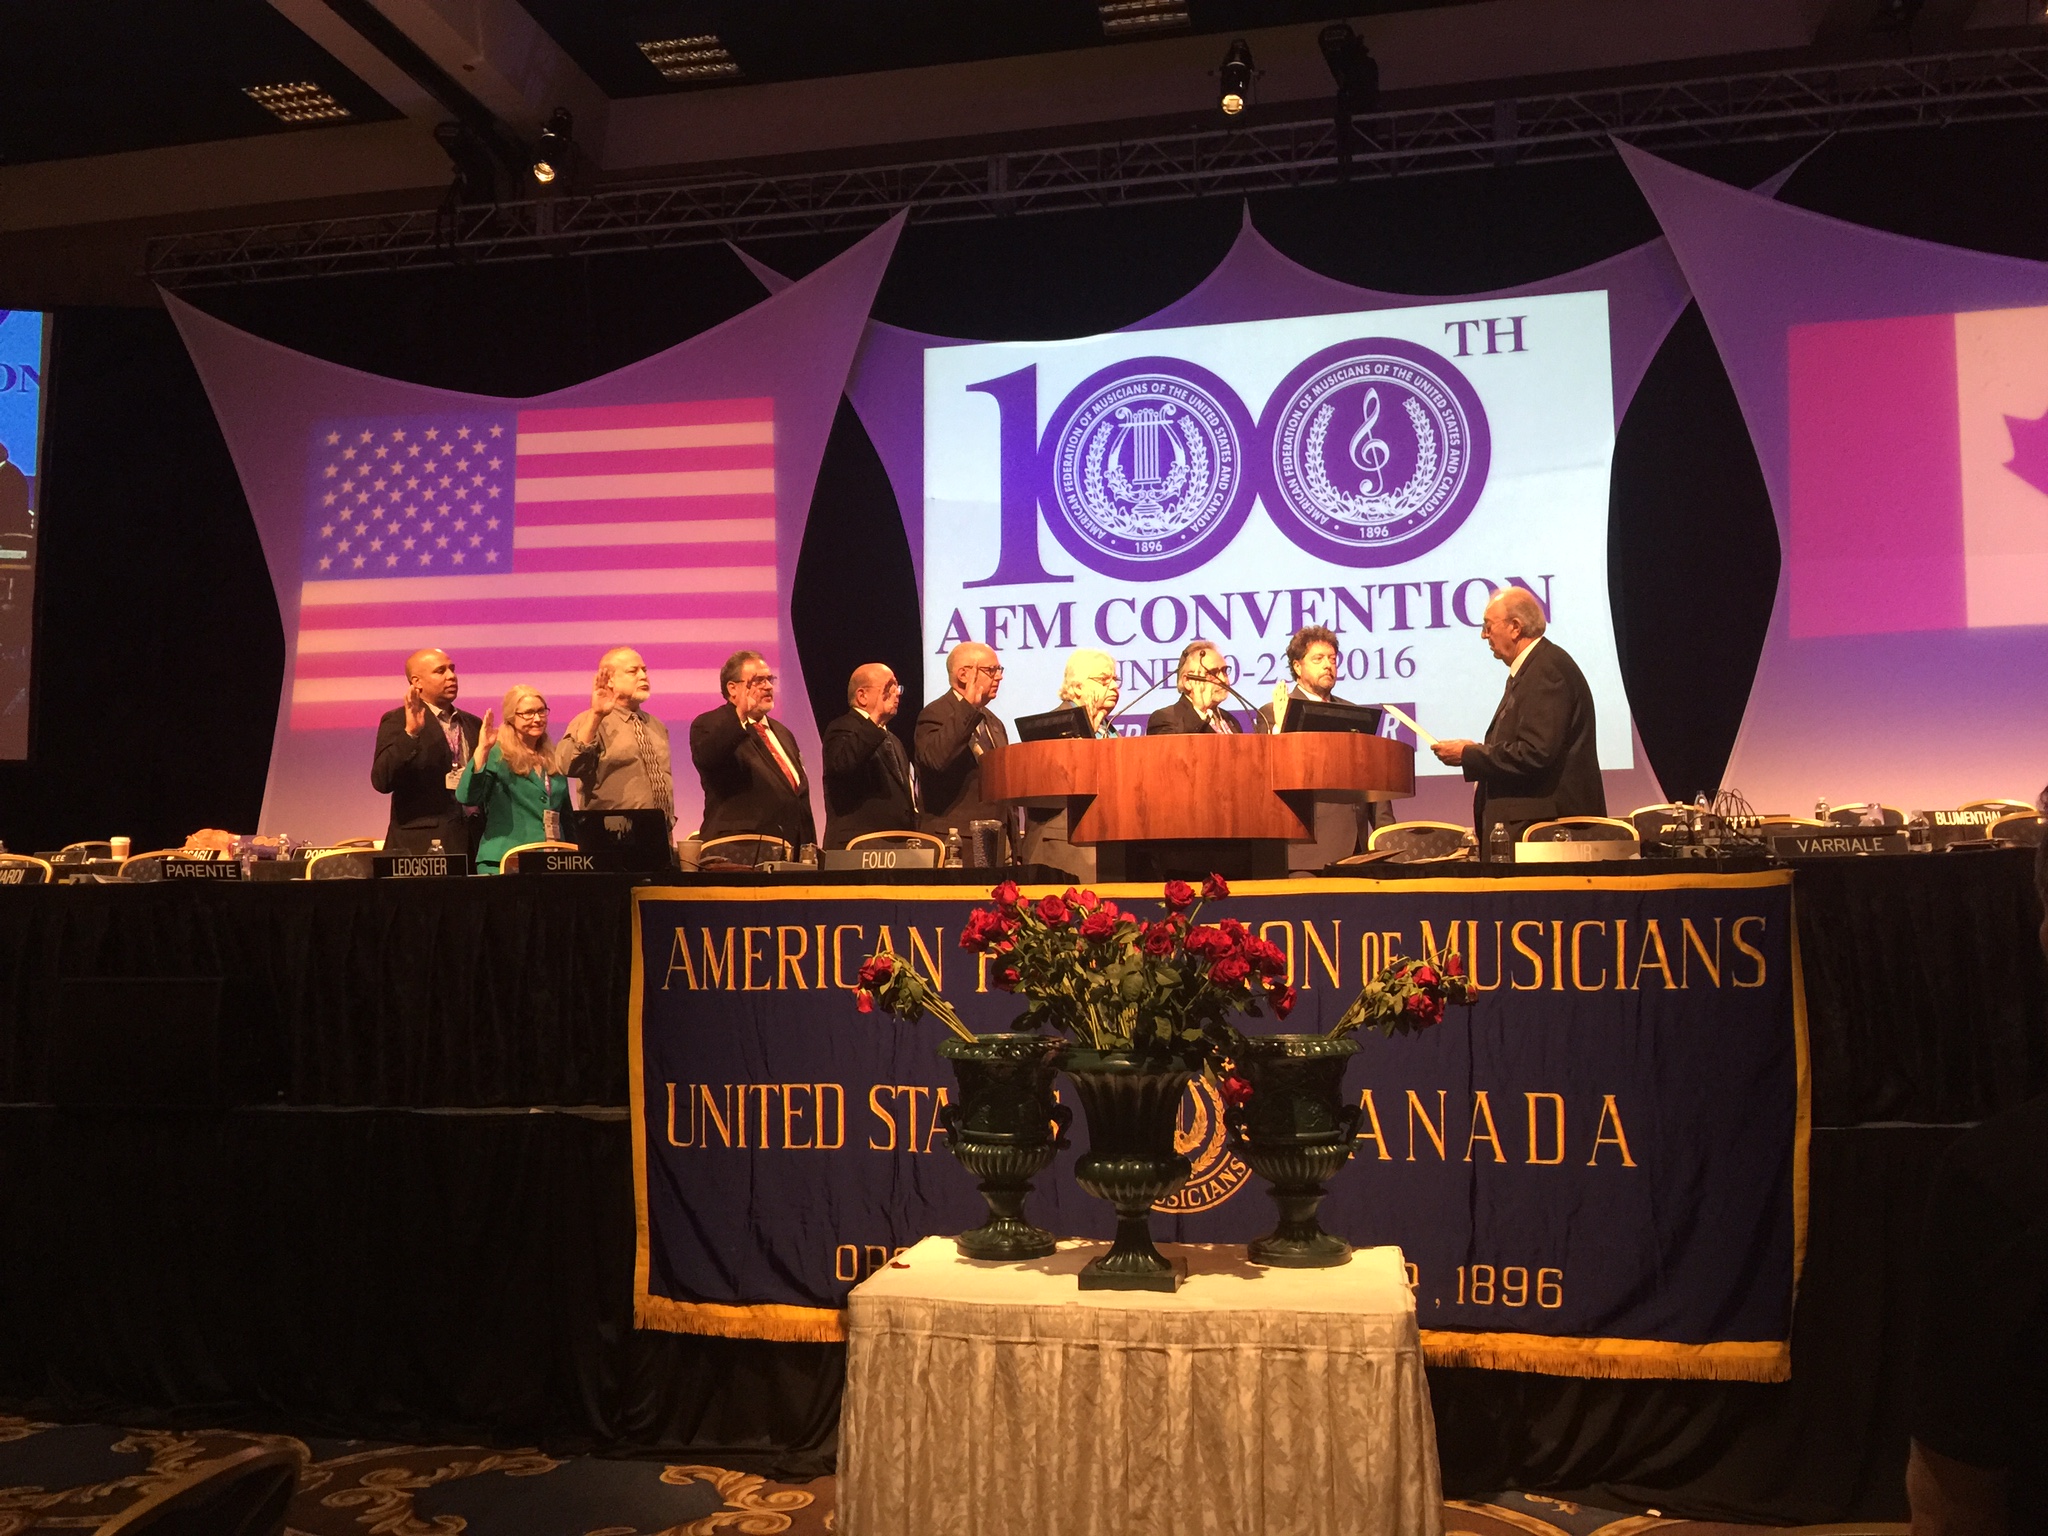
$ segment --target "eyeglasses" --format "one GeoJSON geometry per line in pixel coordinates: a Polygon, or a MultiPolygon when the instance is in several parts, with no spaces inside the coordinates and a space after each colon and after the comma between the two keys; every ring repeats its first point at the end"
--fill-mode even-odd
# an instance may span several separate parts
{"type": "Polygon", "coordinates": [[[1107,687],[1116,685],[1118,680],[1114,674],[1091,676],[1083,680],[1089,683],[1101,687],[1107,687]]]}
{"type": "Polygon", "coordinates": [[[546,718],[549,714],[549,709],[543,706],[518,711],[513,713],[509,718],[516,719],[546,718]]]}
{"type": "Polygon", "coordinates": [[[992,678],[999,679],[1004,676],[1004,668],[1000,665],[990,666],[979,664],[970,664],[963,669],[970,672],[978,672],[986,674],[992,678]]]}
{"type": "Polygon", "coordinates": [[[760,684],[775,685],[779,680],[775,674],[769,673],[760,673],[742,681],[747,684],[760,684]]]}

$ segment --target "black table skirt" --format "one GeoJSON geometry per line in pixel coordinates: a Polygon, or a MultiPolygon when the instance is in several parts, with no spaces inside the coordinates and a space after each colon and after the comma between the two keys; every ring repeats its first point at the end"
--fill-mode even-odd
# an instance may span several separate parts
{"type": "MultiPolygon", "coordinates": [[[[439,881],[0,887],[0,1102],[45,1102],[60,978],[80,976],[220,976],[230,984],[224,1025],[236,1049],[269,1065],[276,1099],[285,1104],[452,1108],[625,1103],[630,877],[589,876],[439,881]]],[[[1808,862],[1799,868],[1796,889],[1810,1020],[1816,1124],[1973,1121],[2048,1087],[2048,975],[2033,937],[2040,920],[2027,851],[1808,862]]]]}
{"type": "MultiPolygon", "coordinates": [[[[843,1354],[837,1347],[722,1341],[634,1331],[630,1325],[631,1207],[624,1051],[629,880],[583,877],[408,883],[0,890],[0,1396],[11,1409],[57,1416],[256,1423],[320,1433],[604,1448],[820,1471],[832,1458],[843,1354]],[[276,1068],[271,1103],[216,1113],[61,1111],[44,1102],[58,978],[95,975],[225,977],[235,1037],[276,1068]]],[[[1994,853],[1812,863],[1797,875],[1816,1110],[1809,1257],[1794,1329],[1794,1380],[1784,1384],[1588,1381],[1462,1370],[1431,1372],[1447,1491],[1578,1490],[1706,1516],[1805,1522],[1900,1517],[1904,1447],[1903,1344],[1913,1311],[1914,1240],[1931,1160],[1963,1124],[2048,1089],[2048,996],[2028,854],[1994,853]]]]}

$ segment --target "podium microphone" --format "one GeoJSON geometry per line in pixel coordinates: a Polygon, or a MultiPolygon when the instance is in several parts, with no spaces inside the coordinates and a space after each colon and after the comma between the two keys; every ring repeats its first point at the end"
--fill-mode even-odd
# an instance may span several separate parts
{"type": "Polygon", "coordinates": [[[1128,705],[1119,705],[1117,712],[1119,717],[1135,711],[1136,705],[1158,690],[1169,678],[1177,678],[1178,669],[1169,669],[1158,679],[1128,705]]]}

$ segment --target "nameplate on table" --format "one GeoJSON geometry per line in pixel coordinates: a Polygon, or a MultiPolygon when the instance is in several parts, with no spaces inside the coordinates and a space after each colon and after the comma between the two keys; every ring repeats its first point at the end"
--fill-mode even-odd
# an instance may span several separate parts
{"type": "Polygon", "coordinates": [[[938,850],[929,846],[915,847],[866,847],[820,851],[820,869],[830,871],[872,871],[930,869],[937,867],[938,850]]]}
{"type": "Polygon", "coordinates": [[[244,871],[238,860],[167,858],[159,862],[159,877],[164,880],[225,880],[238,881],[244,879],[244,871]]]}
{"type": "Polygon", "coordinates": [[[1904,829],[1852,826],[1770,836],[1771,851],[1780,858],[1802,858],[1904,853],[1909,849],[1908,834],[1904,829]]]}
{"type": "Polygon", "coordinates": [[[524,851],[519,854],[513,872],[518,875],[628,872],[628,855],[619,849],[605,848],[601,849],[556,849],[524,851]]]}
{"type": "Polygon", "coordinates": [[[372,877],[379,879],[402,879],[459,877],[469,875],[471,862],[466,854],[412,854],[378,853],[372,856],[372,877]]]}
{"type": "Polygon", "coordinates": [[[1927,813],[1929,845],[1934,848],[1944,848],[1953,844],[1988,840],[1991,824],[2003,813],[1997,811],[1979,810],[1975,811],[1936,811],[1927,813]]]}

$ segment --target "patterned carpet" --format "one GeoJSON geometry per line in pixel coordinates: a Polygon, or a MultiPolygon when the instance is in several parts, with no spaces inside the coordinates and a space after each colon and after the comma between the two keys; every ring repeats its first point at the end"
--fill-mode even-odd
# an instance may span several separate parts
{"type": "MultiPolygon", "coordinates": [[[[249,1445],[283,1448],[306,1463],[287,1525],[288,1536],[749,1536],[818,1536],[834,1530],[834,1484],[830,1477],[795,1486],[711,1466],[579,1457],[556,1460],[536,1451],[300,1439],[215,1430],[133,1431],[94,1425],[55,1425],[0,1415],[0,1536],[59,1531],[86,1536],[162,1483],[249,1445]]],[[[1668,1519],[1516,1493],[1481,1502],[1446,1503],[1444,1530],[1474,1536],[1631,1536],[1653,1530],[1673,1536],[1755,1536],[1762,1528],[1668,1519]]],[[[1902,1536],[1904,1525],[1804,1527],[1805,1536],[1902,1536]]]]}

